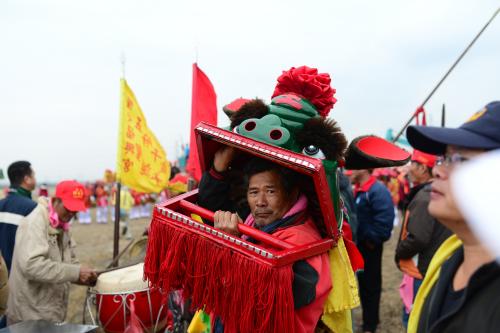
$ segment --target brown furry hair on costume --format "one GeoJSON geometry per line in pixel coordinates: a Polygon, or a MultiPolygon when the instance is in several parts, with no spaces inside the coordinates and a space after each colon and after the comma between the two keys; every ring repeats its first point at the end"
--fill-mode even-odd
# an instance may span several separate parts
{"type": "Polygon", "coordinates": [[[237,112],[235,112],[231,117],[231,121],[230,128],[233,129],[239,125],[244,121],[251,118],[256,118],[260,119],[269,113],[269,109],[267,105],[260,99],[254,99],[244,104],[237,112]]]}
{"type": "Polygon", "coordinates": [[[347,145],[347,141],[340,128],[334,120],[317,117],[318,118],[313,118],[306,123],[301,131],[297,132],[296,139],[300,146],[304,148],[312,145],[320,149],[328,160],[337,161],[343,158],[347,145]]]}

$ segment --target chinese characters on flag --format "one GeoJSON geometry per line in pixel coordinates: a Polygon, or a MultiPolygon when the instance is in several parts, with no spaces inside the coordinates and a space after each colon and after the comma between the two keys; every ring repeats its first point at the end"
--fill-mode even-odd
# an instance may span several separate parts
{"type": "Polygon", "coordinates": [[[123,184],[137,191],[146,193],[159,192],[167,186],[170,175],[170,165],[168,161],[164,150],[153,133],[147,126],[146,120],[138,103],[132,91],[123,78],[121,81],[121,107],[119,131],[119,138],[117,162],[117,179],[123,184]]]}

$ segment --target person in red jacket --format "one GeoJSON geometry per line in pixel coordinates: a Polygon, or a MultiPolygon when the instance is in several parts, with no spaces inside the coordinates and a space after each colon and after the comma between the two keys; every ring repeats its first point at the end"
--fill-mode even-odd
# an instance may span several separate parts
{"type": "MultiPolygon", "coordinates": [[[[280,239],[297,245],[310,243],[322,239],[319,229],[308,210],[308,198],[300,192],[296,182],[297,178],[291,171],[272,163],[260,159],[256,159],[249,162],[245,169],[246,198],[251,212],[246,218],[244,223],[255,227],[280,239]]],[[[295,315],[294,320],[295,332],[313,332],[323,311],[324,303],[332,286],[329,261],[327,252],[304,260],[300,260],[293,265],[294,279],[292,285],[294,300],[295,315]]],[[[214,226],[226,232],[241,237],[237,227],[238,223],[243,223],[237,213],[219,210],[214,213],[214,226]]]]}

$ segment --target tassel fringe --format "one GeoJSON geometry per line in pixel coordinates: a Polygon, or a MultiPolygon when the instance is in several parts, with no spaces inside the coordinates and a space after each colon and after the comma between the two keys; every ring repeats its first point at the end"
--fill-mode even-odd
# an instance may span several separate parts
{"type": "Polygon", "coordinates": [[[259,332],[263,333],[274,332],[294,332],[294,309],[292,287],[293,274],[291,265],[280,267],[273,267],[260,263],[220,245],[203,236],[195,235],[185,230],[154,219],[150,231],[144,267],[144,277],[149,280],[151,285],[167,291],[182,289],[184,297],[191,298],[194,309],[205,308],[205,312],[214,314],[222,319],[226,332],[259,332]]]}

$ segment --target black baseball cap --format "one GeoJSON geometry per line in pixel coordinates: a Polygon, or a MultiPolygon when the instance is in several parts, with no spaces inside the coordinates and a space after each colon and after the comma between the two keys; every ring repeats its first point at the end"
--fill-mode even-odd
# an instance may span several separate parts
{"type": "Polygon", "coordinates": [[[430,154],[439,155],[443,155],[446,151],[446,145],[453,145],[473,149],[491,150],[500,148],[500,101],[495,101],[488,104],[482,109],[474,114],[463,124],[457,128],[450,128],[430,126],[409,126],[406,132],[407,139],[413,148],[430,154]]]}

